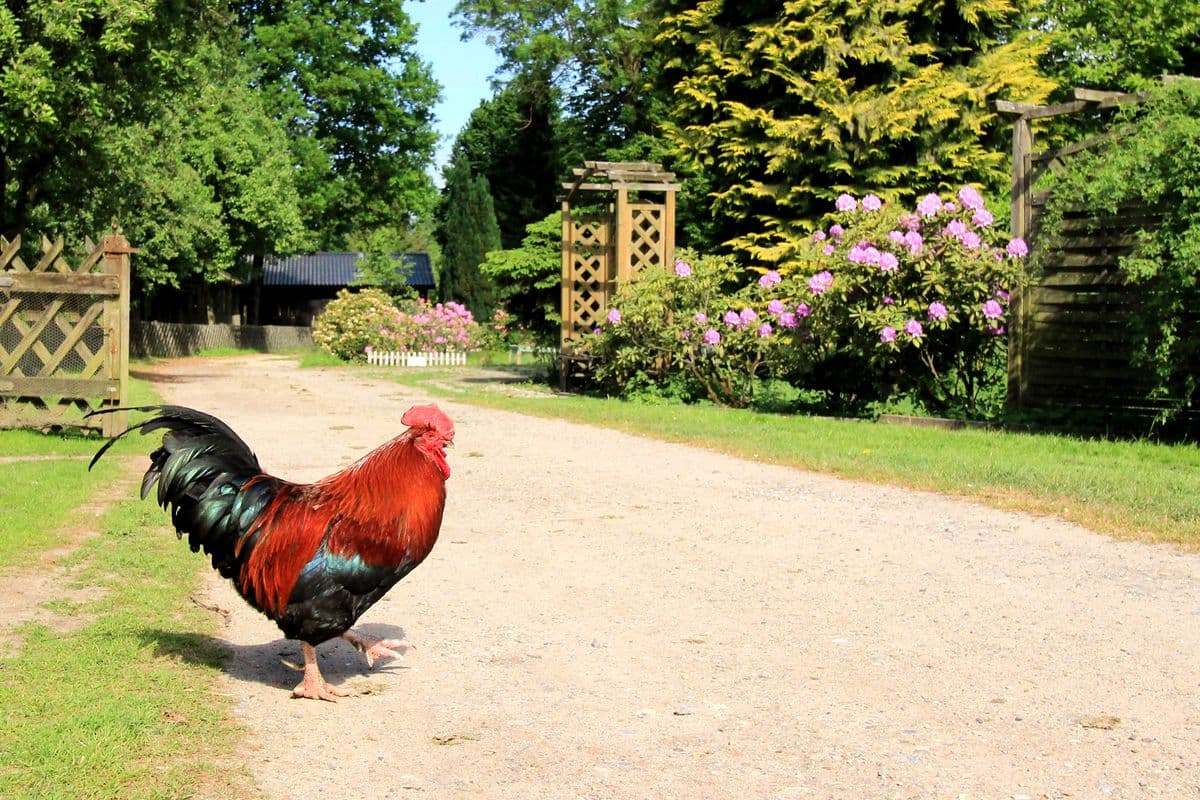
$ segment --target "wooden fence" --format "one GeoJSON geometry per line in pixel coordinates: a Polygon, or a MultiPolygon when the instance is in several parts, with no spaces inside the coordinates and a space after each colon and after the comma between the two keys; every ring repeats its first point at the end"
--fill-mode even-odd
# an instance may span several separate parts
{"type": "Polygon", "coordinates": [[[1039,269],[1027,286],[1013,295],[1009,344],[1009,406],[1016,408],[1067,410],[1086,409],[1114,422],[1149,419],[1159,410],[1149,398],[1153,376],[1132,364],[1133,343],[1128,322],[1140,302],[1140,290],[1125,281],[1117,262],[1136,245],[1136,230],[1156,224],[1153,215],[1143,208],[1130,207],[1100,220],[1081,213],[1065,214],[1062,235],[1052,242],[1041,237],[1041,220],[1050,193],[1038,188],[1039,177],[1063,169],[1067,159],[1100,143],[1104,136],[1048,150],[1036,151],[1032,123],[1064,114],[1096,111],[1145,100],[1142,95],[1076,89],[1074,101],[1052,106],[1037,106],[999,101],[998,110],[1015,114],[1013,148],[1012,235],[1026,239],[1038,252],[1039,269]]]}
{"type": "Polygon", "coordinates": [[[8,240],[0,235],[0,427],[99,426],[107,436],[125,428],[124,413],[104,415],[99,422],[82,420],[83,412],[126,404],[128,381],[130,254],[134,252],[122,235],[107,236],[99,246],[87,242],[87,251],[74,266],[66,260],[63,239],[41,241],[41,255],[31,267],[22,258],[20,236],[8,240]]]}

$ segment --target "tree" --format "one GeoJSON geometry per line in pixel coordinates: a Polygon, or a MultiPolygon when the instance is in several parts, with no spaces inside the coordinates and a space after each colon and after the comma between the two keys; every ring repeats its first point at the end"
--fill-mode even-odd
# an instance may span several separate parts
{"type": "Polygon", "coordinates": [[[494,282],[498,290],[500,301],[517,320],[544,341],[553,339],[561,322],[562,214],[558,210],[543,219],[529,224],[520,247],[489,252],[480,268],[485,276],[494,282]]]}
{"type": "Polygon", "coordinates": [[[456,155],[445,171],[445,187],[440,217],[440,240],[443,251],[443,266],[438,296],[443,300],[457,300],[468,307],[476,319],[489,319],[495,300],[495,290],[479,268],[488,252],[500,249],[500,234],[486,177],[474,174],[469,162],[461,155],[456,155]]]}
{"type": "Polygon", "coordinates": [[[100,183],[107,167],[105,145],[115,126],[137,126],[150,120],[155,98],[185,85],[194,75],[196,46],[205,42],[210,31],[226,24],[220,3],[208,1],[188,5],[142,0],[117,0],[100,4],[87,0],[33,1],[0,7],[0,231],[9,236],[27,229],[35,212],[61,220],[61,210],[75,207],[79,194],[100,183]]]}
{"type": "Polygon", "coordinates": [[[522,83],[504,88],[495,97],[480,104],[456,139],[453,152],[462,154],[470,163],[474,172],[487,178],[491,190],[503,247],[510,248],[518,246],[529,224],[543,218],[554,206],[556,192],[564,169],[559,157],[554,124],[557,118],[557,109],[545,94],[530,93],[522,83]]]}
{"type": "Polygon", "coordinates": [[[876,0],[858,3],[800,0],[786,3],[674,0],[658,4],[666,15],[657,40],[669,59],[662,78],[673,94],[666,134],[691,170],[704,174],[716,223],[710,231],[724,244],[755,260],[783,265],[840,193],[876,193],[891,201],[910,202],[917,193],[955,188],[966,182],[997,190],[1008,185],[1009,161],[1008,126],[991,108],[995,98],[1042,101],[1054,86],[1036,70],[1042,41],[1030,27],[1029,4],[995,0],[898,4],[876,0]]]}
{"type": "Polygon", "coordinates": [[[1200,74],[1200,4],[1175,0],[1048,0],[1041,10],[1051,34],[1049,47],[1043,59],[1043,68],[1064,86],[1136,91],[1148,89],[1162,73],[1200,74]]]}
{"type": "Polygon", "coordinates": [[[570,164],[588,158],[625,157],[647,146],[643,140],[654,135],[656,117],[647,90],[656,67],[653,34],[656,17],[648,12],[649,0],[459,0],[455,9],[469,35],[484,36],[502,57],[501,73],[510,76],[509,83],[530,97],[546,96],[549,101],[561,103],[565,114],[558,131],[564,158],[570,164]]]}
{"type": "Polygon", "coordinates": [[[321,248],[344,248],[347,236],[355,230],[410,223],[421,209],[428,207],[434,190],[426,170],[432,159],[437,136],[433,128],[433,107],[441,91],[428,66],[414,53],[415,29],[400,0],[337,2],[329,0],[253,0],[238,5],[247,34],[246,53],[270,114],[283,123],[290,138],[291,155],[299,166],[298,186],[304,202],[304,219],[309,229],[316,232],[321,248]]]}

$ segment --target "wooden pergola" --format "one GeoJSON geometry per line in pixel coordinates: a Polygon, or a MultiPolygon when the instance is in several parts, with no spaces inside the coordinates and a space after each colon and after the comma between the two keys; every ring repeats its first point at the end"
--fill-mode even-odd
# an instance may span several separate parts
{"type": "Polygon", "coordinates": [[[619,283],[647,266],[673,263],[675,246],[675,194],[680,188],[673,173],[664,171],[660,164],[645,162],[610,162],[586,161],[584,167],[573,169],[573,180],[562,183],[566,193],[562,198],[562,321],[560,343],[564,372],[575,355],[573,346],[582,335],[603,324],[619,283]]]}

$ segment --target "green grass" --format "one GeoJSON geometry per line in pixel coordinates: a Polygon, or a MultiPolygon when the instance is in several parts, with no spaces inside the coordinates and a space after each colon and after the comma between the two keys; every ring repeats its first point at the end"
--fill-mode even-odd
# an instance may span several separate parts
{"type": "Polygon", "coordinates": [[[17,631],[21,643],[16,654],[0,661],[0,796],[54,798],[185,798],[200,793],[212,796],[245,796],[249,784],[234,752],[240,733],[224,699],[215,693],[214,680],[224,657],[210,635],[218,627],[215,618],[185,600],[198,583],[197,560],[163,528],[161,512],[152,504],[125,499],[105,517],[102,534],[85,542],[70,560],[82,570],[74,576],[81,584],[100,589],[95,600],[63,605],[66,612],[92,620],[78,630],[60,634],[41,624],[28,624],[17,631]]]}
{"type": "Polygon", "coordinates": [[[973,498],[1002,508],[1057,515],[1110,535],[1154,542],[1171,542],[1190,549],[1200,549],[1200,448],[1194,445],[1166,445],[1149,442],[1093,440],[1064,436],[971,429],[957,430],[729,410],[710,406],[648,405],[580,396],[519,397],[486,390],[455,391],[446,387],[447,371],[387,372],[393,380],[423,386],[429,393],[483,406],[613,428],[670,441],[689,443],[749,459],[813,470],[858,480],[891,484],[973,498]]]}
{"type": "MultiPolygon", "coordinates": [[[[121,457],[135,454],[145,456],[147,443],[136,436],[121,440],[90,473],[87,468],[88,461],[105,440],[96,435],[87,436],[71,429],[49,434],[27,430],[0,430],[0,510],[0,567],[19,566],[30,554],[58,544],[75,510],[89,502],[98,488],[111,483],[122,473],[121,457]]],[[[147,382],[131,378],[130,387],[131,404],[157,403],[157,397],[147,382]]]]}

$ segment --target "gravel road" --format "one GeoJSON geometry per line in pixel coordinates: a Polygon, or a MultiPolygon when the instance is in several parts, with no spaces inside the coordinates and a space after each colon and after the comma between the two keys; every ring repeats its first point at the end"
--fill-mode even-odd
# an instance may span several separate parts
{"type": "MultiPolygon", "coordinates": [[[[232,655],[222,681],[249,733],[242,752],[255,779],[268,798],[1200,798],[1199,555],[1113,540],[1055,519],[1005,512],[937,495],[856,483],[580,425],[526,417],[439,400],[458,430],[444,527],[431,557],[363,618],[362,630],[415,643],[404,657],[367,670],[362,657],[340,641],[320,648],[327,679],[363,693],[335,704],[290,699],[300,651],[215,577],[207,583],[208,600],[233,612],[221,636],[232,655]]],[[[400,415],[413,403],[430,401],[418,391],[342,370],[300,370],[287,358],[265,356],[163,362],[150,375],[167,400],[215,412],[250,442],[267,471],[308,481],[338,469],[400,431],[400,415]]]]}

